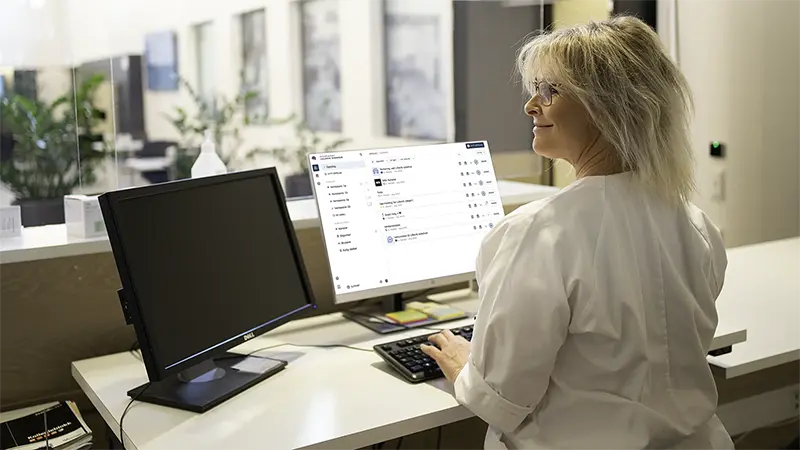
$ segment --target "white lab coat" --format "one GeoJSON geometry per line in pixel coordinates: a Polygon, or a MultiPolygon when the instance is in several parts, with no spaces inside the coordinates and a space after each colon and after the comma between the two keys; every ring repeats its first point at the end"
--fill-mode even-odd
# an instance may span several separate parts
{"type": "Polygon", "coordinates": [[[477,261],[477,278],[481,300],[468,362],[455,381],[456,399],[489,424],[486,448],[615,448],[734,448],[730,437],[716,416],[717,390],[706,358],[717,324],[715,302],[723,283],[727,260],[721,235],[705,214],[691,204],[672,206],[648,194],[631,173],[582,178],[550,198],[521,207],[502,220],[484,240],[477,261]]]}

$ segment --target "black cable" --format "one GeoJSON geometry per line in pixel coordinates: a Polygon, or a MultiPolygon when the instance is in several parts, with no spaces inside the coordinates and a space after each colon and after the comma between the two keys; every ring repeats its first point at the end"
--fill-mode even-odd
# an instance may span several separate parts
{"type": "Polygon", "coordinates": [[[299,347],[314,348],[346,348],[348,349],[372,353],[373,351],[372,349],[368,349],[342,344],[296,344],[288,343],[283,345],[299,347]]]}
{"type": "Polygon", "coordinates": [[[44,422],[45,444],[45,448],[49,450],[50,449],[49,440],[49,436],[47,420],[47,410],[50,408],[46,408],[48,409],[45,409],[43,414],[44,418],[44,422]]]}
{"type": "Polygon", "coordinates": [[[348,307],[343,309],[342,312],[350,312],[354,309],[356,309],[362,306],[366,303],[373,299],[366,299],[358,301],[357,301],[353,303],[348,307]]]}
{"type": "Polygon", "coordinates": [[[130,346],[129,351],[132,355],[133,356],[140,361],[142,361],[142,357],[140,353],[137,353],[137,350],[140,350],[138,343],[138,340],[134,340],[133,344],[130,346]]]}
{"type": "Polygon", "coordinates": [[[124,410],[122,415],[120,419],[120,430],[119,437],[120,443],[122,447],[122,450],[125,450],[123,430],[123,422],[125,417],[133,403],[149,388],[151,384],[147,383],[135,396],[131,398],[131,399],[124,410]]]}
{"type": "Polygon", "coordinates": [[[437,428],[437,429],[436,450],[440,450],[441,449],[442,433],[442,428],[441,426],[437,428]]]}
{"type": "Polygon", "coordinates": [[[403,440],[403,436],[401,436],[398,440],[396,447],[396,450],[399,450],[401,447],[403,440]]]}
{"type": "Polygon", "coordinates": [[[407,297],[402,297],[402,301],[407,301],[422,297],[428,294],[434,290],[436,288],[429,288],[417,292],[407,297]]]}
{"type": "MultiPolygon", "coordinates": [[[[353,350],[368,352],[372,353],[373,349],[368,349],[351,346],[343,344],[304,344],[282,343],[256,349],[250,352],[243,354],[233,354],[229,356],[224,356],[219,358],[215,358],[216,360],[239,358],[252,356],[256,353],[267,350],[284,346],[302,347],[311,348],[345,348],[353,350]]],[[[261,358],[270,359],[282,362],[289,362],[275,358],[260,356],[255,356],[261,358]]]]}

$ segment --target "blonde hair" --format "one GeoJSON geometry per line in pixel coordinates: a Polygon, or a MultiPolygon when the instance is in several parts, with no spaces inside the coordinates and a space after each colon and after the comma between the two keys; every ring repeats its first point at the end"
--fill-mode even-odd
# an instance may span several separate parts
{"type": "Polygon", "coordinates": [[[543,79],[555,85],[560,94],[574,97],[583,104],[595,126],[615,149],[624,170],[634,172],[643,183],[668,200],[678,202],[687,201],[695,187],[693,177],[694,160],[689,135],[689,122],[693,108],[690,90],[686,79],[665,53],[657,34],[642,21],[633,17],[620,16],[606,20],[558,30],[534,37],[521,48],[517,61],[517,68],[527,91],[533,95],[535,79],[543,79]]]}

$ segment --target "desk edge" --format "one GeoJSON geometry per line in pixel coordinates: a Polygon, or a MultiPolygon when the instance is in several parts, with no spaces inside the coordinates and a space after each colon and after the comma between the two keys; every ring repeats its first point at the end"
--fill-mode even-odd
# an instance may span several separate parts
{"type": "MultiPolygon", "coordinates": [[[[120,432],[119,423],[111,412],[100,399],[84,378],[79,370],[76,366],[76,362],[72,362],[70,366],[73,379],[77,382],[79,386],[84,393],[101,416],[106,425],[120,442],[122,442],[120,432]]],[[[122,430],[126,437],[126,443],[123,447],[130,450],[138,450],[133,440],[122,430]]],[[[93,435],[98,435],[93,432],[93,435]]]]}

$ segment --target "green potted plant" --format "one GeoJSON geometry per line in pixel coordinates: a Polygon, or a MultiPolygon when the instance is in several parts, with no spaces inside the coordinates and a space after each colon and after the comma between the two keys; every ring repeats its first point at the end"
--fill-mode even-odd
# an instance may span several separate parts
{"type": "Polygon", "coordinates": [[[308,128],[305,121],[293,114],[283,122],[292,124],[294,131],[294,141],[291,145],[268,148],[265,152],[283,164],[289,167],[290,173],[283,178],[287,198],[309,196],[313,195],[308,165],[308,155],[314,153],[322,153],[334,151],[351,140],[344,138],[340,138],[330,141],[326,141],[316,132],[308,128]]]}
{"type": "Polygon", "coordinates": [[[72,193],[76,187],[90,185],[96,181],[96,168],[110,154],[97,127],[106,119],[106,113],[95,105],[95,99],[98,88],[103,81],[103,75],[95,75],[81,82],[79,86],[49,104],[39,100],[12,93],[0,100],[0,133],[3,137],[2,162],[0,166],[0,180],[15,196],[14,204],[20,205],[22,225],[27,227],[60,223],[64,222],[63,197],[72,193]]]}
{"type": "Polygon", "coordinates": [[[191,178],[191,168],[198,156],[200,145],[203,141],[205,130],[210,130],[218,154],[229,169],[263,151],[258,147],[250,149],[243,154],[238,154],[243,142],[241,135],[242,128],[254,124],[270,124],[266,117],[246,113],[246,104],[259,95],[257,91],[244,89],[231,99],[221,95],[214,95],[213,99],[206,99],[199,95],[191,84],[180,76],[179,83],[188,93],[192,102],[192,111],[179,107],[175,107],[173,113],[165,115],[179,135],[179,144],[171,168],[171,178],[176,179],[191,178]]]}

